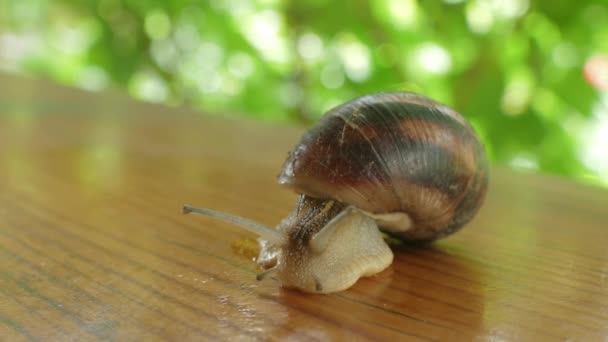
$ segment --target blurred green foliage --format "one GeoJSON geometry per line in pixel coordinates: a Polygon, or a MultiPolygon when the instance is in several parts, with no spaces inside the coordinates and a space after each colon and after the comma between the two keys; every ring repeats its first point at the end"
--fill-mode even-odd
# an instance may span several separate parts
{"type": "Polygon", "coordinates": [[[438,1],[404,0],[351,1],[217,0],[206,1],[114,0],[89,1],[35,0],[9,1],[0,1],[0,62],[5,69],[45,75],[64,83],[92,90],[118,85],[138,98],[172,104],[188,104],[208,112],[237,113],[260,119],[311,122],[331,107],[360,95],[378,91],[408,90],[421,93],[454,107],[470,120],[485,142],[491,158],[498,163],[559,174],[598,184],[608,184],[608,96],[588,83],[583,76],[584,64],[594,55],[608,53],[608,5],[607,1],[529,0],[448,0],[438,1]]]}

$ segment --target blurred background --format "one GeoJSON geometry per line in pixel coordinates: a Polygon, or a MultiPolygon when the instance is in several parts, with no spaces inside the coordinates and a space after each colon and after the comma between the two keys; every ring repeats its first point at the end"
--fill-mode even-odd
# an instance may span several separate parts
{"type": "Polygon", "coordinates": [[[126,0],[77,1],[45,0],[0,1],[0,72],[23,73],[52,79],[60,83],[93,91],[116,87],[142,100],[198,108],[202,112],[305,124],[312,123],[329,108],[368,92],[405,90],[421,93],[454,107],[468,118],[484,141],[493,163],[565,176],[584,182],[608,187],[608,3],[604,0],[450,0],[436,1],[408,0],[340,1],[320,0],[298,1],[272,0],[148,1],[126,0]]]}

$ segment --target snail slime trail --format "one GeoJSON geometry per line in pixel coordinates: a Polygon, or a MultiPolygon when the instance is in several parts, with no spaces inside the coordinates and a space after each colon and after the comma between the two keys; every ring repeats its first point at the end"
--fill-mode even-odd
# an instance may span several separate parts
{"type": "Polygon", "coordinates": [[[463,117],[453,110],[421,95],[400,92],[365,95],[330,110],[305,134],[284,163],[278,182],[300,194],[296,208],[274,229],[244,218],[208,209],[201,209],[185,206],[184,213],[193,212],[217,218],[242,227],[260,236],[261,251],[257,261],[264,270],[257,278],[261,279],[272,274],[282,286],[296,288],[306,292],[329,293],[347,289],[361,277],[380,272],[392,263],[393,254],[382,237],[381,230],[395,238],[405,241],[431,241],[445,237],[459,230],[473,218],[483,203],[488,183],[488,166],[484,148],[473,129],[463,117]]]}

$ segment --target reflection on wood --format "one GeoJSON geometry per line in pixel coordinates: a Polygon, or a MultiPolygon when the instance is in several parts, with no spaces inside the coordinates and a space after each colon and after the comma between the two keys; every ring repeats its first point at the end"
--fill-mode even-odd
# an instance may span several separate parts
{"type": "Polygon", "coordinates": [[[608,225],[608,192],[555,179],[494,169],[486,205],[468,228],[429,247],[395,246],[395,262],[389,269],[373,277],[362,279],[350,290],[327,296],[305,294],[279,288],[273,279],[255,282],[255,236],[224,223],[202,217],[184,217],[179,213],[182,203],[195,203],[233,212],[273,226],[292,209],[296,196],[274,182],[282,161],[303,130],[258,123],[211,118],[180,110],[135,103],[115,94],[91,95],[52,86],[45,83],[3,77],[0,98],[0,286],[0,339],[5,340],[180,340],[256,338],[262,340],[347,340],[351,338],[385,340],[471,340],[476,338],[506,340],[604,340],[608,335],[608,225]]]}

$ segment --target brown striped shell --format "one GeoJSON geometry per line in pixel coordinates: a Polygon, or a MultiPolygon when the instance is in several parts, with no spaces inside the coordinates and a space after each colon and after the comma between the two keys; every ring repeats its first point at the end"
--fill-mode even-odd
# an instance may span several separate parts
{"type": "Polygon", "coordinates": [[[300,193],[320,199],[332,199],[374,214],[381,214],[399,212],[407,214],[412,222],[411,228],[403,232],[392,233],[397,237],[406,240],[433,240],[452,233],[471,220],[480,207],[485,196],[488,180],[488,168],[484,149],[473,129],[462,116],[450,108],[419,95],[402,92],[393,92],[364,96],[337,107],[327,113],[304,136],[287,158],[278,181],[300,193]]]}

